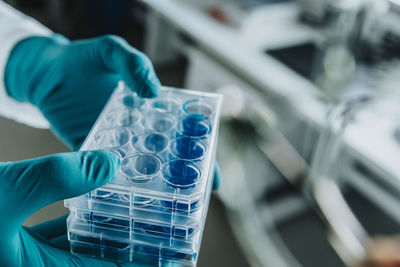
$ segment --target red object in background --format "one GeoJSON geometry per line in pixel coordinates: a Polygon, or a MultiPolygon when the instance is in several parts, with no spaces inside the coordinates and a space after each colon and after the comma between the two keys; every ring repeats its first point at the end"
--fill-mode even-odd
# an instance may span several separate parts
{"type": "Polygon", "coordinates": [[[208,9],[208,13],[210,16],[211,17],[217,21],[225,24],[229,21],[227,16],[225,12],[219,8],[217,7],[211,7],[208,9]]]}

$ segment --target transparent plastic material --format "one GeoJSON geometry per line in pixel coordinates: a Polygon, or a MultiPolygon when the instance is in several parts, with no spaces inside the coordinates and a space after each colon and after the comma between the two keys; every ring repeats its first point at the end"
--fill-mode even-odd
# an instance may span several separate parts
{"type": "Polygon", "coordinates": [[[65,204],[71,211],[67,221],[68,233],[72,252],[123,262],[135,262],[156,265],[176,263],[182,266],[194,266],[197,260],[211,191],[215,157],[215,153],[222,97],[215,94],[169,88],[163,88],[156,99],[141,99],[129,90],[124,84],[120,83],[82,146],[82,150],[106,149],[117,154],[122,159],[121,170],[109,184],[78,197],[65,200],[65,204]]]}

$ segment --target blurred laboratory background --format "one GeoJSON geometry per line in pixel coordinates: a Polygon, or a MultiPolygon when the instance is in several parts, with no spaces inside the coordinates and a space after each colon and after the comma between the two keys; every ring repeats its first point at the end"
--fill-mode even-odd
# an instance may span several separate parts
{"type": "MultiPolygon", "coordinates": [[[[400,71],[400,1],[395,0],[119,0],[7,0],[16,8],[37,19],[52,30],[73,39],[87,38],[105,34],[118,34],[150,57],[163,84],[172,86],[220,93],[224,95],[223,117],[220,126],[218,157],[223,177],[221,188],[213,194],[205,229],[198,266],[216,266],[327,267],[354,266],[371,256],[371,247],[380,236],[392,240],[400,231],[400,71]]],[[[34,129],[0,117],[0,161],[14,161],[68,150],[49,131],[34,129]]],[[[38,212],[24,223],[29,226],[67,213],[61,201],[38,212]]],[[[386,258],[391,254],[383,252],[386,258]]]]}

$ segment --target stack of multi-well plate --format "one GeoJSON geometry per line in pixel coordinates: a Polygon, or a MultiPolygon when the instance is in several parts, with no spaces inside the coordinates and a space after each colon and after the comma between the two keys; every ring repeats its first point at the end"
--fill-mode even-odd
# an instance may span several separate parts
{"type": "Polygon", "coordinates": [[[120,83],[96,123],[81,149],[84,150],[107,149],[117,154],[122,160],[121,169],[115,178],[109,183],[84,195],[65,201],[65,206],[71,210],[67,221],[68,235],[72,252],[122,262],[133,262],[154,265],[175,264],[190,266],[196,265],[211,191],[215,157],[216,140],[218,129],[222,97],[216,94],[169,88],[163,88],[157,98],[149,99],[140,98],[130,91],[124,84],[120,83]]]}

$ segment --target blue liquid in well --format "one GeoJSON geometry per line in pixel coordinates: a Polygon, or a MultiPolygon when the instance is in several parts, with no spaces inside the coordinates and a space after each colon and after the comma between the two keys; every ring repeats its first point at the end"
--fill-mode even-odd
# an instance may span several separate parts
{"type": "Polygon", "coordinates": [[[189,115],[184,118],[182,122],[183,129],[182,130],[183,134],[190,136],[197,136],[195,137],[203,136],[209,133],[211,129],[207,121],[204,117],[204,116],[196,114],[192,114],[194,115],[189,115]]]}
{"type": "Polygon", "coordinates": [[[181,136],[176,139],[176,153],[178,157],[186,159],[196,159],[200,158],[204,155],[205,151],[205,147],[201,144],[199,140],[194,139],[190,137],[181,136]]]}
{"type": "Polygon", "coordinates": [[[176,160],[174,161],[170,161],[168,169],[165,174],[164,172],[165,179],[167,179],[170,183],[174,184],[170,186],[177,187],[194,187],[194,183],[199,179],[200,175],[199,171],[198,171],[190,161],[180,160],[176,160]]]}

